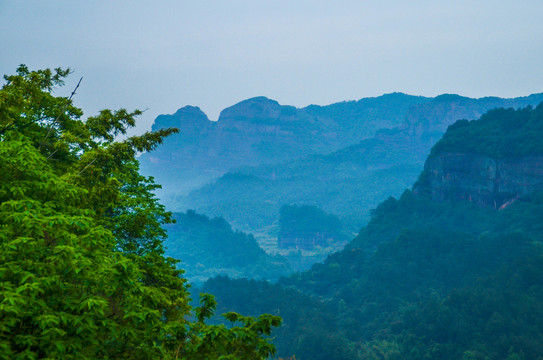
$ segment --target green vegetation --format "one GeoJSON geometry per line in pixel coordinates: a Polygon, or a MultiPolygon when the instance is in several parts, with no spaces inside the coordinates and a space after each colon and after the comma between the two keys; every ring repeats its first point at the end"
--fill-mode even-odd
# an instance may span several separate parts
{"type": "Polygon", "coordinates": [[[202,290],[214,293],[218,299],[224,299],[218,309],[225,312],[234,309],[243,309],[246,314],[259,314],[264,307],[271,314],[281,315],[283,321],[282,326],[275,331],[274,343],[277,347],[279,356],[289,357],[296,353],[296,359],[327,360],[352,360],[354,356],[349,343],[342,335],[342,330],[335,320],[334,315],[334,309],[326,304],[296,290],[276,284],[272,284],[265,281],[259,281],[243,279],[234,280],[220,276],[206,282],[202,290]]]}
{"type": "Polygon", "coordinates": [[[211,295],[201,294],[201,306],[191,309],[186,282],[173,259],[165,257],[162,241],[166,235],[161,226],[172,221],[171,215],[157,201],[152,192],[158,187],[151,179],[140,175],[136,153],[153,149],[175,130],[169,128],[115,142],[115,137],[135,125],[135,118],[140,112],[102,110],[99,115],[82,121],[82,111],[73,106],[71,98],[52,96],[70,71],[61,69],[32,71],[22,65],[14,76],[6,76],[0,94],[0,359],[97,359],[264,359],[276,352],[268,337],[281,320],[278,316],[262,315],[254,318],[232,313],[225,314],[226,319],[237,326],[207,325],[204,321],[213,315],[216,303],[211,295]]]}
{"type": "Polygon", "coordinates": [[[276,280],[281,276],[289,275],[290,271],[287,260],[279,256],[271,256],[267,254],[259,246],[253,236],[239,231],[233,231],[230,225],[223,218],[215,218],[211,219],[204,215],[197,214],[192,210],[185,213],[174,213],[173,218],[177,221],[165,227],[168,233],[168,238],[165,243],[168,255],[174,258],[182,260],[181,267],[186,271],[185,276],[192,284],[201,283],[210,278],[219,275],[226,275],[233,278],[244,277],[258,279],[276,280]]]}
{"type": "MultiPolygon", "coordinates": [[[[151,151],[176,129],[165,129],[117,141],[134,123],[139,111],[104,111],[83,121],[81,110],[72,105],[72,99],[52,95],[70,72],[63,69],[31,71],[22,65],[0,91],[0,359],[157,359],[264,359],[276,354],[270,333],[284,318],[284,325],[274,333],[279,356],[301,359],[444,359],[519,360],[543,359],[543,193],[530,193],[498,211],[458,202],[435,202],[426,196],[427,191],[406,191],[397,199],[391,197],[372,210],[371,220],[348,246],[308,270],[272,283],[218,276],[204,283],[201,290],[215,293],[218,300],[206,293],[200,294],[199,304],[192,306],[187,282],[176,260],[165,256],[166,226],[170,236],[167,243],[169,254],[181,258],[192,279],[213,275],[218,267],[231,276],[261,276],[275,279],[287,269],[283,258],[267,256],[251,235],[233,231],[225,219],[203,216],[191,211],[181,214],[169,214],[152,193],[160,186],[140,174],[136,153],[151,151]]],[[[372,139],[329,155],[300,159],[287,165],[246,169],[223,177],[218,183],[237,184],[226,197],[240,202],[239,207],[229,205],[232,212],[250,212],[259,205],[242,205],[250,197],[264,196],[254,204],[271,204],[276,212],[284,204],[296,203],[287,194],[320,194],[329,200],[352,196],[331,183],[347,174],[372,172],[364,186],[376,193],[406,171],[392,165],[396,153],[387,151],[387,137],[398,134],[390,131],[381,139],[372,139]],[[324,185],[322,193],[310,187],[305,175],[324,185]]],[[[468,151],[498,158],[542,154],[542,106],[520,110],[493,110],[475,122],[459,121],[432,151],[468,151]]],[[[310,206],[282,208],[279,231],[284,237],[313,231],[340,236],[342,219],[310,206]]],[[[285,121],[298,110],[281,107],[279,118],[285,121]]],[[[261,99],[265,112],[278,110],[261,99]]]]}
{"type": "Polygon", "coordinates": [[[526,359],[537,359],[543,355],[541,343],[543,328],[540,321],[543,309],[543,284],[540,279],[543,272],[543,193],[518,202],[501,211],[477,208],[468,203],[438,203],[408,191],[398,200],[390,199],[377,208],[369,225],[362,230],[357,238],[342,251],[329,256],[324,263],[314,265],[311,270],[281,280],[275,285],[219,280],[211,280],[203,287],[216,293],[224,311],[233,310],[250,313],[273,312],[284,316],[285,326],[278,333],[276,342],[280,356],[296,355],[298,359],[336,358],[334,352],[341,352],[350,359],[418,359],[425,358],[458,359],[470,354],[476,359],[501,359],[510,355],[526,359]],[[318,309],[328,320],[317,325],[310,315],[318,309]],[[315,349],[296,347],[302,340],[321,345],[315,349]],[[295,305],[295,298],[304,296],[308,298],[306,306],[295,305]],[[295,321],[293,313],[306,319],[295,321]],[[244,291],[226,291],[242,287],[244,291]],[[259,293],[258,299],[250,294],[259,293]],[[275,297],[282,292],[282,298],[275,297]]]}
{"type": "Polygon", "coordinates": [[[490,111],[476,121],[459,121],[452,125],[444,136],[433,148],[432,154],[447,152],[460,152],[482,154],[496,159],[537,154],[543,154],[543,103],[534,108],[530,106],[519,110],[509,109],[498,109],[490,111]]]}

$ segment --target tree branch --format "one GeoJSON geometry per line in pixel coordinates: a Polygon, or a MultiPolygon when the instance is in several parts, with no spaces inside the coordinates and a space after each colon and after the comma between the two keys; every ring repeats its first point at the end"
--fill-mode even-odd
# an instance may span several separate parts
{"type": "Polygon", "coordinates": [[[59,113],[59,114],[55,120],[50,124],[48,132],[46,136],[42,142],[40,143],[39,150],[43,146],[51,133],[52,130],[54,125],[59,119],[62,114],[65,111],[80,85],[83,78],[84,77],[81,77],[78,82],[76,86],[72,92],[66,103],[59,113]]]}

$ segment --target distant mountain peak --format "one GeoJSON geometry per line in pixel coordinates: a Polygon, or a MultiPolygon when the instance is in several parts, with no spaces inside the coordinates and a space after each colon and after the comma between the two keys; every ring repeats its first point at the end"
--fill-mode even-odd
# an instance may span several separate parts
{"type": "MultiPolygon", "coordinates": [[[[411,95],[401,92],[393,92],[391,93],[385,93],[380,96],[374,97],[377,98],[389,98],[387,99],[394,98],[407,98],[412,97],[415,95],[411,95]]],[[[360,100],[362,100],[361,98],[360,100]]]]}
{"type": "Polygon", "coordinates": [[[257,118],[278,118],[281,114],[281,108],[284,107],[276,101],[263,96],[255,97],[240,102],[223,110],[220,114],[219,121],[235,118],[239,119],[242,118],[250,119],[257,118]]]}
{"type": "Polygon", "coordinates": [[[442,94],[435,97],[432,101],[434,103],[446,102],[461,101],[473,101],[474,99],[456,94],[449,94],[445,93],[447,94],[442,94]]]}
{"type": "Polygon", "coordinates": [[[156,118],[154,123],[152,127],[152,131],[156,131],[165,128],[175,127],[178,128],[182,128],[189,124],[206,124],[210,121],[207,116],[200,108],[196,106],[192,106],[188,105],[181,108],[177,110],[174,114],[170,115],[160,115],[156,118]]]}
{"type": "Polygon", "coordinates": [[[182,117],[186,116],[195,117],[202,117],[206,119],[207,119],[207,115],[197,106],[195,106],[187,105],[177,110],[174,114],[174,116],[178,116],[182,117]]]}

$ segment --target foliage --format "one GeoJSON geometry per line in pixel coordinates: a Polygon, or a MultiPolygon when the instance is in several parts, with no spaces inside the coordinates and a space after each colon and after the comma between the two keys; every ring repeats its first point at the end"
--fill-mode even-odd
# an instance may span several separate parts
{"type": "Polygon", "coordinates": [[[535,154],[539,155],[543,153],[543,102],[534,108],[530,106],[522,109],[496,109],[488,112],[476,121],[461,120],[451,125],[446,133],[433,149],[432,154],[463,151],[485,155],[494,158],[501,158],[522,156],[535,154]]]}
{"type": "MultiPolygon", "coordinates": [[[[333,309],[326,305],[298,291],[276,284],[271,284],[265,281],[241,279],[234,280],[221,276],[206,281],[203,287],[203,291],[213,292],[219,301],[221,312],[240,311],[252,315],[262,313],[264,308],[269,313],[280,315],[283,320],[283,324],[276,332],[274,343],[277,347],[279,356],[290,357],[295,355],[297,359],[325,360],[329,359],[346,360],[355,358],[349,343],[341,335],[341,329],[335,325],[333,309]]],[[[214,322],[221,321],[217,317],[214,322]]]]}
{"type": "Polygon", "coordinates": [[[207,360],[207,359],[234,360],[266,359],[275,354],[275,347],[264,337],[270,335],[274,327],[281,326],[281,317],[265,314],[256,317],[244,316],[234,312],[224,313],[223,317],[233,325],[227,328],[224,324],[214,325],[208,325],[203,322],[214,314],[217,303],[213,295],[201,293],[200,298],[201,306],[194,309],[197,321],[192,327],[187,337],[187,342],[179,346],[177,355],[184,359],[207,360]]]}
{"type": "MultiPolygon", "coordinates": [[[[198,345],[212,329],[200,321],[193,323],[188,320],[191,313],[186,283],[172,258],[164,257],[162,225],[172,221],[171,216],[151,193],[157,186],[151,178],[140,176],[136,153],[153,149],[176,129],[168,129],[115,141],[117,135],[126,133],[127,128],[133,126],[138,112],[102,110],[99,115],[82,121],[82,111],[73,106],[71,98],[57,97],[52,94],[70,72],[63,69],[32,71],[22,65],[15,75],[5,77],[6,82],[0,93],[0,359],[77,358],[138,359],[173,358],[185,353],[184,358],[204,358],[198,345]]],[[[230,336],[210,344],[215,347],[210,358],[226,358],[233,351],[253,352],[249,358],[264,358],[273,353],[274,347],[263,337],[279,324],[279,318],[264,316],[258,319],[238,317],[246,325],[242,337],[230,336]]]]}
{"type": "MultiPolygon", "coordinates": [[[[218,294],[224,311],[268,311],[282,314],[286,323],[277,339],[278,353],[284,356],[295,354],[298,359],[334,358],[369,359],[543,359],[542,293],[543,194],[530,194],[501,210],[481,209],[470,203],[434,202],[424,194],[406,191],[399,199],[389,198],[372,212],[372,220],[344,250],[332,255],[323,263],[314,265],[311,270],[282,279],[276,284],[238,280],[212,279],[203,286],[218,294]]],[[[543,106],[520,110],[493,110],[475,122],[461,121],[451,127],[444,139],[433,151],[472,151],[495,157],[541,155],[541,117],[543,106]]]]}
{"type": "Polygon", "coordinates": [[[543,334],[543,324],[539,320],[543,315],[543,283],[540,276],[543,271],[543,253],[540,248],[534,255],[520,258],[509,264],[488,278],[480,280],[467,287],[453,291],[446,297],[438,301],[433,301],[408,310],[396,326],[396,341],[404,346],[416,347],[420,353],[429,353],[429,349],[441,349],[441,359],[457,359],[469,353],[476,359],[503,359],[507,354],[512,359],[540,359],[543,355],[541,348],[541,334],[543,334]],[[417,346],[411,344],[416,339],[417,346]]]}

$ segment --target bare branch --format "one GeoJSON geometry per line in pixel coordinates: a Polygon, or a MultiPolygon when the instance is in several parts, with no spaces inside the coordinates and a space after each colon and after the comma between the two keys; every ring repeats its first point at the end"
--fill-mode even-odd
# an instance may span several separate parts
{"type": "Polygon", "coordinates": [[[76,93],[77,89],[78,89],[83,78],[84,77],[81,77],[76,86],[72,92],[68,100],[71,100],[76,93]]]}
{"type": "Polygon", "coordinates": [[[60,117],[64,112],[68,106],[69,103],[72,99],[80,85],[83,78],[84,77],[81,77],[78,82],[76,86],[72,92],[66,103],[59,113],[59,114],[55,120],[49,125],[49,129],[47,134],[43,141],[41,142],[39,148],[37,149],[41,149],[42,145],[44,145],[46,140],[47,140],[52,131],[54,124],[58,121],[60,117]]]}

